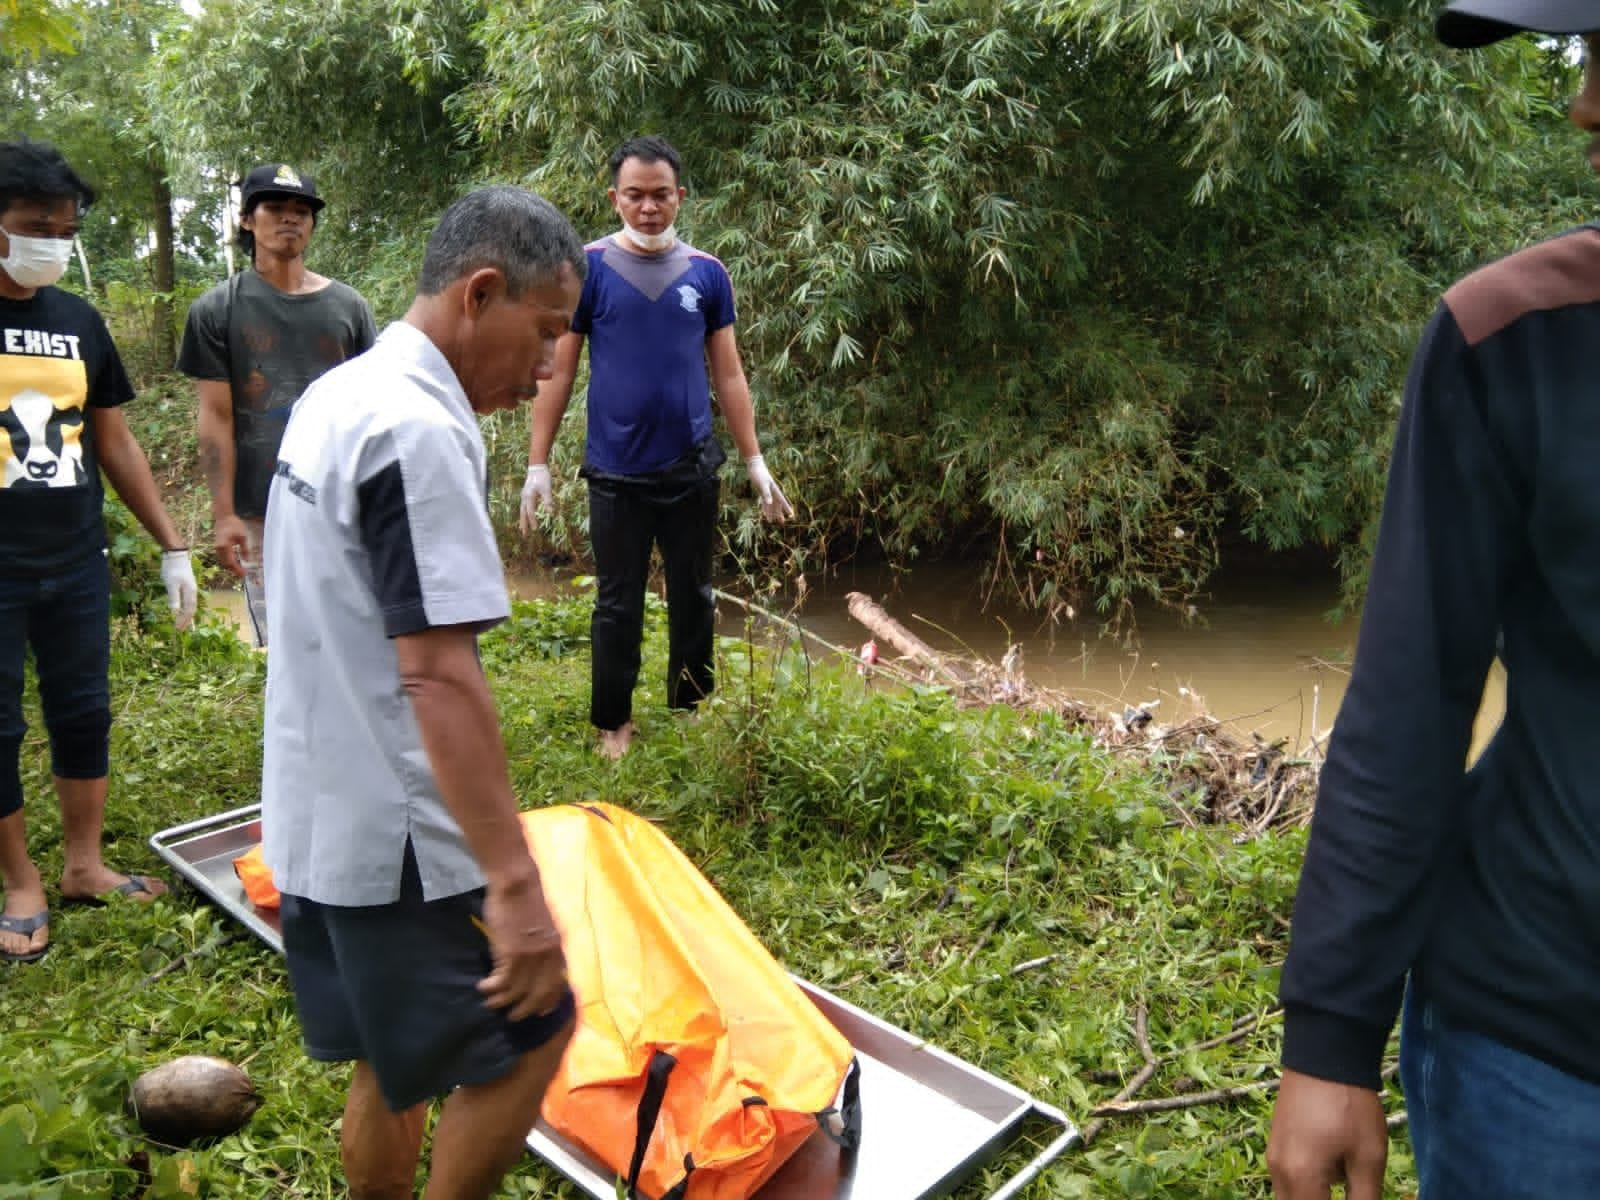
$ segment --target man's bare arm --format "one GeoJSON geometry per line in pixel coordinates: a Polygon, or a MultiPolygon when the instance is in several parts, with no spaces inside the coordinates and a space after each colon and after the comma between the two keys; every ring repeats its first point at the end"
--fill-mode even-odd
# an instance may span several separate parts
{"type": "Polygon", "coordinates": [[[539,383],[536,397],[532,405],[529,456],[529,464],[548,463],[556,434],[569,403],[585,339],[583,334],[569,332],[560,338],[555,349],[552,378],[539,383]]]}
{"type": "Polygon", "coordinates": [[[210,493],[213,523],[213,539],[220,565],[238,575],[243,575],[242,558],[246,552],[248,541],[244,526],[235,513],[234,494],[236,459],[231,387],[226,380],[197,380],[198,410],[198,437],[202,470],[210,493]]]}
{"type": "Polygon", "coordinates": [[[183,549],[184,543],[164,504],[144,451],[133,433],[121,408],[89,408],[89,416],[100,466],[113,488],[129,510],[164,550],[183,549]]]}
{"type": "Polygon", "coordinates": [[[760,449],[750,391],[737,344],[733,325],[727,325],[713,333],[707,341],[707,352],[710,378],[721,412],[741,458],[746,460],[760,453],[760,449]]]}
{"type": "Polygon", "coordinates": [[[491,1005],[508,1009],[512,1020],[553,1009],[565,993],[565,964],[558,933],[545,902],[537,868],[527,848],[508,771],[495,705],[477,656],[474,636],[468,627],[446,626],[394,638],[401,681],[410,701],[433,773],[446,807],[460,828],[487,881],[484,910],[495,968],[479,987],[491,1005]]]}

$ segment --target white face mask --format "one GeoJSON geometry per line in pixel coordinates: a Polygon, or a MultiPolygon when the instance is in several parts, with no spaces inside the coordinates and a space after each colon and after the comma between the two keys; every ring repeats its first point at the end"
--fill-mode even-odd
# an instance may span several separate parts
{"type": "Polygon", "coordinates": [[[5,235],[9,242],[9,253],[0,258],[0,267],[14,283],[23,288],[35,289],[55,284],[64,274],[71,257],[73,245],[73,239],[32,237],[11,233],[7,231],[5,235]]]}
{"type": "Polygon", "coordinates": [[[658,234],[649,234],[636,229],[624,219],[623,226],[626,238],[640,249],[649,252],[658,252],[670,248],[676,240],[674,224],[658,234]]]}

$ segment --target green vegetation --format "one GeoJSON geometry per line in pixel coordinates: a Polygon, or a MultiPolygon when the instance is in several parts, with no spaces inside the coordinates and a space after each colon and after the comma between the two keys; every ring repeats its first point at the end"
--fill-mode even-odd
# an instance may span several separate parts
{"type": "MultiPolygon", "coordinates": [[[[311,265],[360,287],[387,320],[407,301],[425,233],[444,204],[475,183],[513,179],[547,191],[591,236],[606,228],[604,154],[632,132],[666,132],[687,154],[685,235],[730,264],[769,459],[802,513],[781,532],[757,526],[736,468],[729,466],[727,553],[760,591],[859,551],[983,560],[994,587],[1059,617],[1071,608],[1115,619],[1139,596],[1184,604],[1232,542],[1335,548],[1359,581],[1407,354],[1441,287],[1477,262],[1588,217],[1589,172],[1559,109],[1576,76],[1567,46],[1516,41],[1479,55],[1441,51],[1427,33],[1436,0],[796,0],[331,0],[315,5],[209,0],[192,16],[174,0],[0,0],[0,84],[9,130],[54,139],[103,191],[82,238],[99,304],[142,387],[133,419],[187,537],[204,547],[208,510],[196,477],[191,390],[168,373],[173,333],[190,299],[227,269],[215,236],[229,181],[254,161],[289,160],[315,173],[327,198],[311,265]]],[[[524,803],[612,799],[659,818],[783,960],[821,985],[1088,1120],[1145,1062],[1139,1030],[1163,1065],[1140,1097],[1271,1081],[1278,1051],[1270,1009],[1303,836],[1192,826],[1154,774],[1098,748],[1052,713],[959,709],[937,692],[869,692],[855,674],[743,639],[722,643],[720,696],[692,723],[642,703],[640,746],[618,766],[593,754],[587,722],[586,608],[581,600],[528,607],[484,642],[524,803]],[[1256,1017],[1233,1041],[1192,1050],[1256,1017]]],[[[3,976],[9,1025],[0,1067],[0,1197],[332,1197],[341,1193],[334,1136],[344,1079],[303,1058],[280,963],[191,894],[153,905],[54,911],[52,955],[3,976]],[[120,1104],[141,1069],[187,1051],[217,1053],[247,1066],[267,1101],[244,1133],[177,1154],[141,1143],[120,1104]]],[[[151,546],[115,504],[108,511],[117,595],[111,861],[148,869],[150,832],[257,798],[262,662],[216,620],[179,639],[162,611],[151,546]]],[[[1030,1190],[1036,1197],[1264,1198],[1267,1094],[1113,1121],[1030,1190]]],[[[526,413],[486,420],[495,523],[512,558],[526,413]]],[[[38,719],[23,752],[34,846],[50,879],[61,861],[38,719]]],[[[530,1162],[505,1195],[575,1197],[574,1189],[530,1162]]],[[[581,505],[570,505],[540,548],[582,552],[581,505]]],[[[975,1200],[1029,1156],[1024,1146],[962,1193],[975,1200]]],[[[571,489],[577,438],[557,446],[557,477],[571,489]]],[[[647,646],[647,680],[662,673],[659,612],[647,646]]],[[[1410,1186],[1402,1138],[1390,1179],[1410,1186]]]]}
{"type": "MultiPolygon", "coordinates": [[[[287,7],[267,0],[210,0],[190,16],[173,0],[0,2],[0,84],[15,130],[53,137],[104,186],[105,206],[86,226],[97,291],[139,367],[153,373],[169,364],[171,327],[198,286],[223,275],[214,229],[229,180],[257,160],[287,159],[315,172],[327,197],[313,264],[362,288],[385,320],[402,311],[427,229],[449,199],[489,179],[530,182],[564,205],[588,236],[610,227],[604,161],[611,146],[639,130],[667,132],[687,154],[685,235],[727,261],[739,292],[744,346],[773,468],[801,504],[801,520],[779,533],[759,530],[736,466],[729,466],[728,552],[763,579],[786,579],[867,548],[905,565],[933,555],[985,560],[992,586],[1049,614],[1121,615],[1140,596],[1185,604],[1239,537],[1273,549],[1315,544],[1341,553],[1351,582],[1360,581],[1407,355],[1442,286],[1474,264],[1587,217],[1593,180],[1560,110],[1577,77],[1569,47],[1518,39],[1480,55],[1442,50],[1428,30],[1437,0],[991,0],[844,0],[830,4],[719,0],[345,0],[287,7]]],[[[504,520],[522,475],[525,427],[512,419],[494,427],[496,510],[504,520]]],[[[580,505],[545,531],[556,549],[582,551],[580,505]]],[[[557,445],[557,478],[572,481],[578,438],[557,445]]]]}
{"type": "MultiPolygon", "coordinates": [[[[828,989],[1061,1107],[1081,1123],[1141,1066],[1134,1015],[1146,1010],[1151,1048],[1158,1056],[1209,1039],[1270,1008],[1303,837],[1291,832],[1236,844],[1232,830],[1190,826],[1133,761],[1095,748],[1053,713],[960,709],[940,693],[869,691],[854,672],[736,637],[720,644],[720,695],[695,721],[642,701],[640,744],[620,765],[597,756],[587,722],[587,598],[518,606],[513,621],[484,640],[519,794],[527,806],[593,799],[617,800],[658,819],[788,966],[828,989]]],[[[53,908],[53,950],[42,964],[6,973],[8,1027],[0,1077],[0,1197],[134,1198],[148,1154],[149,1200],[186,1196],[331,1198],[341,1194],[335,1135],[345,1075],[304,1058],[280,960],[192,892],[145,907],[53,908]],[[139,1072],[183,1053],[217,1053],[249,1069],[266,1102],[244,1132],[205,1148],[173,1153],[143,1143],[120,1105],[139,1072]]],[[[257,795],[263,662],[213,616],[181,638],[159,617],[121,620],[116,633],[114,760],[107,830],[109,861],[140,870],[157,865],[144,842],[156,830],[253,801],[257,795]]],[[[1265,1197],[1266,1096],[1113,1122],[1027,1191],[1035,1197],[1265,1197]]],[[[1275,1074],[1277,1025],[1268,1017],[1250,1037],[1172,1061],[1140,1095],[1268,1080],[1275,1074]]],[[[36,717],[23,753],[32,840],[48,880],[59,872],[58,828],[48,787],[48,752],[36,717]]],[[[502,1194],[577,1199],[576,1189],[530,1158],[502,1194]]],[[[986,1195],[1038,1149],[1024,1143],[961,1193],[968,1200],[986,1195]]],[[[664,617],[653,605],[645,679],[664,671],[664,617]]]]}

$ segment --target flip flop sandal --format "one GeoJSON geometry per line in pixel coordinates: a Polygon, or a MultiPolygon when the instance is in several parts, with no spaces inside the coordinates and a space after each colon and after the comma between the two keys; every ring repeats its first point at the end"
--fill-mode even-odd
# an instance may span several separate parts
{"type": "Polygon", "coordinates": [[[96,907],[104,907],[111,901],[119,897],[135,897],[142,894],[154,897],[159,894],[152,885],[153,881],[151,877],[132,874],[122,883],[102,894],[85,896],[62,896],[63,904],[96,907]]]}
{"type": "MultiPolygon", "coordinates": [[[[49,921],[49,912],[45,910],[27,917],[17,917],[0,915],[0,931],[30,937],[40,929],[48,929],[49,921]]],[[[0,962],[24,964],[37,962],[45,956],[50,947],[50,942],[40,949],[17,953],[0,949],[0,962]]]]}

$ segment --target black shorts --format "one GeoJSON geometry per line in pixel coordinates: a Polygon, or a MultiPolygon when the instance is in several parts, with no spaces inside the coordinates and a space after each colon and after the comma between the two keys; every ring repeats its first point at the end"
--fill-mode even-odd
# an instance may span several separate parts
{"type": "Polygon", "coordinates": [[[483,1084],[506,1076],[524,1054],[545,1044],[575,1018],[575,1003],[570,989],[556,1010],[515,1022],[487,1005],[475,986],[493,970],[487,938],[473,920],[482,914],[482,889],[430,902],[424,900],[415,860],[408,842],[400,898],[391,905],[352,907],[325,905],[285,893],[280,911],[284,950],[307,1054],[320,1061],[365,1060],[371,1064],[386,1103],[396,1112],[464,1085],[483,1084]]]}

